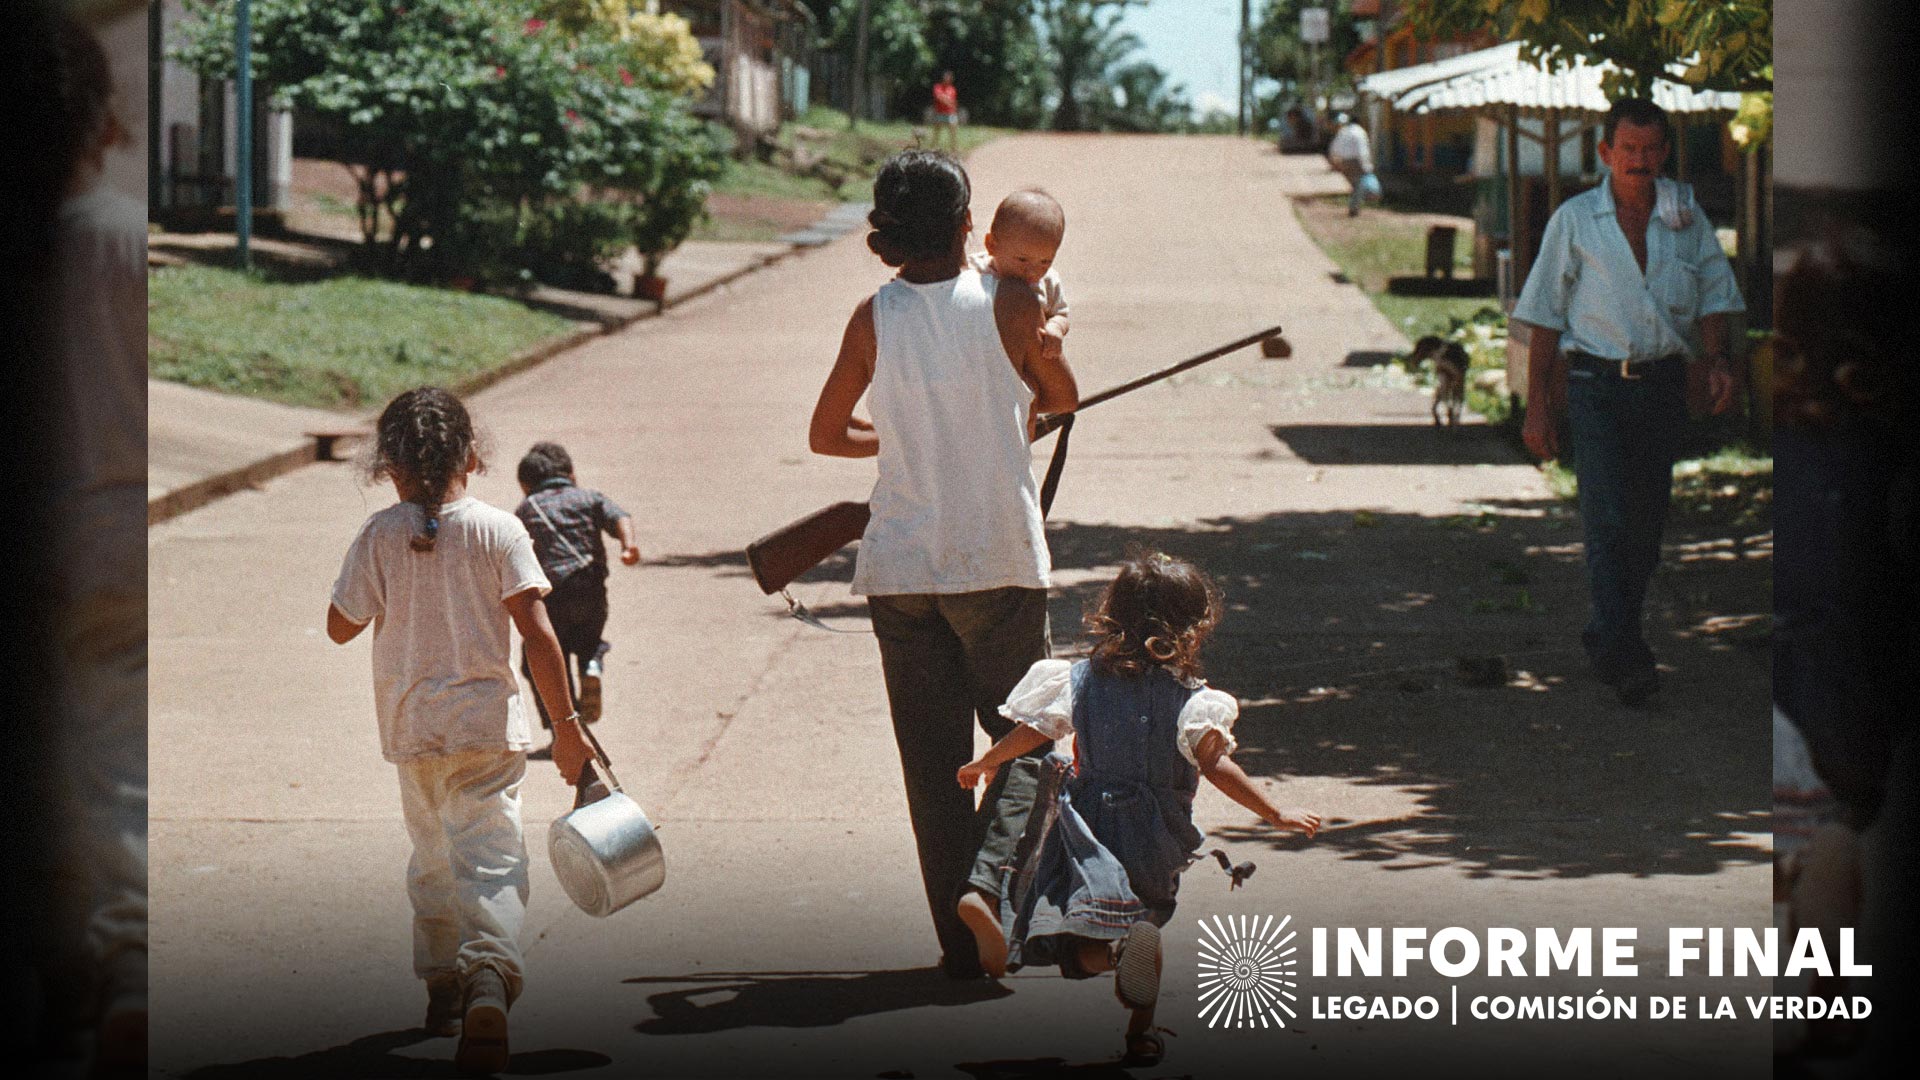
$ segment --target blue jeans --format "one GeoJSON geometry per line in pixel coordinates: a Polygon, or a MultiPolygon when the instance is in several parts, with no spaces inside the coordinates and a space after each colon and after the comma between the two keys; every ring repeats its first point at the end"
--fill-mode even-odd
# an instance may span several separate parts
{"type": "Polygon", "coordinates": [[[1685,363],[1675,360],[1660,362],[1643,378],[1623,379],[1616,364],[1608,370],[1568,359],[1568,411],[1586,553],[1592,613],[1581,637],[1589,658],[1603,674],[1626,674],[1653,668],[1654,658],[1642,635],[1641,622],[1647,588],[1659,560],[1662,535],[1669,506],[1672,470],[1687,421],[1685,363]]]}

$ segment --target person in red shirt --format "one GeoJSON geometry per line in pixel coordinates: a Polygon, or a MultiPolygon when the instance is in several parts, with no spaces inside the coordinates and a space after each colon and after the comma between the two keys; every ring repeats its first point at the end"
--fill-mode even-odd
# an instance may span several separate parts
{"type": "Polygon", "coordinates": [[[937,149],[941,139],[940,131],[946,130],[949,152],[957,155],[957,136],[959,121],[958,94],[953,72],[949,70],[943,72],[942,78],[932,89],[933,107],[933,124],[932,145],[937,149]]]}

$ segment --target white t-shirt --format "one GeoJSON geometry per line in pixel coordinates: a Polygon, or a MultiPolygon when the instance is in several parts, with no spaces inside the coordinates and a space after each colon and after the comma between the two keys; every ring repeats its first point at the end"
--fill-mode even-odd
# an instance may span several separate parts
{"type": "MultiPolygon", "coordinates": [[[[1056,742],[1074,734],[1072,671],[1075,662],[1065,659],[1048,659],[1035,662],[999,709],[1001,716],[1033,728],[1056,742]]],[[[1177,747],[1186,761],[1198,766],[1196,752],[1203,737],[1216,730],[1224,739],[1225,753],[1230,754],[1238,745],[1231,731],[1238,717],[1238,701],[1225,692],[1205,686],[1204,681],[1181,678],[1182,685],[1198,691],[1185,702],[1177,719],[1177,747]]]]}
{"type": "MultiPolygon", "coordinates": [[[[1049,319],[1058,316],[1069,316],[1069,310],[1061,281],[1056,271],[1050,268],[1034,287],[1042,306],[1043,317],[1049,319]]],[[[982,274],[999,276],[993,258],[986,251],[977,251],[968,256],[968,265],[982,274]]]]}
{"type": "Polygon", "coordinates": [[[58,394],[60,424],[52,461],[60,494],[55,504],[65,558],[56,570],[54,592],[73,605],[96,594],[144,594],[147,587],[147,237],[145,207],[98,181],[63,203],[59,211],[58,394]]]}
{"type": "Polygon", "coordinates": [[[858,549],[852,590],[856,595],[953,594],[1005,587],[1048,588],[1050,566],[1027,435],[1028,412],[1033,396],[1006,353],[995,316],[994,297],[1000,279],[964,268],[956,277],[926,284],[896,278],[876,292],[872,306],[876,336],[876,359],[868,400],[879,445],[870,519],[858,549]]]}
{"type": "Polygon", "coordinates": [[[1337,130],[1329,145],[1327,153],[1330,159],[1357,161],[1365,171],[1371,171],[1373,167],[1371,159],[1370,142],[1366,131],[1356,123],[1350,122],[1337,130]]]}
{"type": "Polygon", "coordinates": [[[415,503],[398,503],[369,517],[351,546],[332,594],[332,604],[354,623],[373,622],[372,668],[383,756],[390,762],[477,749],[527,750],[531,735],[511,661],[511,619],[503,600],[529,589],[550,592],[526,529],[514,515],[468,496],[442,506],[435,551],[415,552],[409,540],[423,529],[425,511],[415,503]]]}
{"type": "Polygon", "coordinates": [[[59,323],[64,411],[63,479],[69,491],[92,493],[116,487],[139,492],[144,503],[147,480],[147,232],[145,207],[101,182],[61,205],[58,240],[61,280],[59,323]]]}

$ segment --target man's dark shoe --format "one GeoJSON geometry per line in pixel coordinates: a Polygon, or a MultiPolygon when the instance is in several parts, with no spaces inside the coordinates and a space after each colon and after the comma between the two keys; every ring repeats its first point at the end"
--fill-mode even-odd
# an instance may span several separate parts
{"type": "Polygon", "coordinates": [[[956,953],[943,956],[940,963],[941,969],[946,978],[957,981],[968,981],[984,978],[987,974],[977,955],[956,953]]]}
{"type": "Polygon", "coordinates": [[[1658,673],[1654,668],[1646,668],[1629,674],[1622,675],[1614,685],[1618,698],[1623,705],[1634,708],[1643,707],[1656,695],[1660,688],[1658,673]]]}
{"type": "Polygon", "coordinates": [[[458,977],[450,972],[427,978],[428,1005],[423,1027],[429,1035],[436,1037],[448,1037],[459,1034],[464,1013],[463,988],[458,977]]]}

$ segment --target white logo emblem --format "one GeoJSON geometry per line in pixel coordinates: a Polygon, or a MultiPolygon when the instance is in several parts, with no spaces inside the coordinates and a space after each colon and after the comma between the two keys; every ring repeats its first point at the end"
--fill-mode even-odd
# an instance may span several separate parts
{"type": "Polygon", "coordinates": [[[1206,920],[1199,921],[1199,1017],[1211,1027],[1287,1027],[1287,1021],[1297,1017],[1293,1008],[1297,957],[1296,932],[1286,928],[1292,917],[1283,917],[1276,925],[1272,916],[1214,916],[1211,927],[1206,920]]]}

